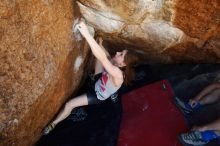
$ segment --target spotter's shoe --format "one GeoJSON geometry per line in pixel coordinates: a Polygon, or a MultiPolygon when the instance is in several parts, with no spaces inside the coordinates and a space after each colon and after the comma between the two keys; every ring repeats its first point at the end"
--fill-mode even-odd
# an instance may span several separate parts
{"type": "Polygon", "coordinates": [[[196,146],[200,146],[204,145],[208,143],[208,141],[205,141],[202,136],[201,132],[197,131],[191,131],[193,132],[184,133],[180,135],[178,136],[180,137],[178,137],[180,141],[183,145],[188,145],[186,146],[191,145],[196,146]]]}
{"type": "Polygon", "coordinates": [[[190,114],[193,110],[193,109],[188,103],[183,101],[177,97],[174,98],[176,104],[179,108],[184,114],[190,114]]]}

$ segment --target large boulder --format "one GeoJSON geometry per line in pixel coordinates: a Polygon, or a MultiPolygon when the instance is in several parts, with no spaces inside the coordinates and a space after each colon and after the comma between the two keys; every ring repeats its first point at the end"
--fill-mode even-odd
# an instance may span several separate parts
{"type": "Polygon", "coordinates": [[[145,55],[148,60],[155,62],[167,63],[188,62],[219,62],[220,52],[220,4],[219,0],[184,0],[186,1],[178,0],[113,0],[109,1],[95,0],[79,0],[78,4],[81,12],[89,24],[96,28],[100,36],[102,36],[112,44],[123,44],[120,46],[126,46],[135,50],[145,55]]]}
{"type": "Polygon", "coordinates": [[[108,1],[98,0],[81,0],[77,1],[67,0],[63,1],[47,0],[1,0],[0,3],[0,145],[5,146],[29,146],[34,144],[41,135],[41,131],[46,124],[51,120],[67,99],[72,93],[76,92],[79,87],[86,70],[90,56],[88,46],[74,26],[79,20],[82,15],[89,25],[96,29],[96,33],[104,38],[106,46],[112,49],[128,48],[133,50],[144,56],[143,61],[157,63],[210,62],[215,63],[219,62],[220,54],[220,4],[219,0],[134,0],[112,0],[108,1]]]}
{"type": "Polygon", "coordinates": [[[46,0],[20,0],[16,1],[12,0],[2,0],[0,3],[0,146],[29,146],[34,144],[41,134],[41,130],[53,117],[72,92],[77,90],[81,80],[88,55],[88,46],[79,34],[74,30],[73,25],[77,23],[80,15],[79,10],[71,0],[60,1],[46,0]]]}

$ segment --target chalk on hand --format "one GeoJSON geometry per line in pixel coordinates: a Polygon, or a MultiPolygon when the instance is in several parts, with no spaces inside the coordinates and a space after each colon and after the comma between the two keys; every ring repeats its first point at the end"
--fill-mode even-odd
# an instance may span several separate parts
{"type": "Polygon", "coordinates": [[[84,19],[82,18],[81,17],[80,21],[78,17],[75,21],[74,19],[73,28],[72,26],[72,31],[74,34],[75,39],[78,41],[82,40],[83,38],[79,30],[78,30],[80,26],[79,25],[79,24],[81,21],[85,23],[87,26],[89,32],[94,38],[95,32],[94,28],[87,24],[86,24],[84,19]]]}

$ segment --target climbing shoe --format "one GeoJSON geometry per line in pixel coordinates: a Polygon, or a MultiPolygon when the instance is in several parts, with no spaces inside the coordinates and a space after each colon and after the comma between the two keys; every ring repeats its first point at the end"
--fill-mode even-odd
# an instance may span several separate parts
{"type": "Polygon", "coordinates": [[[53,122],[51,123],[45,127],[42,133],[44,134],[42,135],[47,135],[48,134],[55,128],[55,124],[53,122]]]}

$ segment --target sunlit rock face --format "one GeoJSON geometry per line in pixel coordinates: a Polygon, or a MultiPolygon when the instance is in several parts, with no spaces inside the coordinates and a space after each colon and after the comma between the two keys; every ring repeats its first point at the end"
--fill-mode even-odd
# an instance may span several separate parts
{"type": "MultiPolygon", "coordinates": [[[[90,56],[88,45],[79,33],[74,27],[79,21],[82,14],[88,24],[95,28],[97,35],[102,36],[107,47],[115,49],[128,48],[145,56],[143,60],[147,63],[158,63],[205,62],[219,62],[220,52],[220,0],[108,0],[79,0],[78,2],[70,0],[7,0],[1,0],[0,3],[0,146],[30,146],[34,144],[40,136],[41,131],[44,127],[54,116],[71,93],[77,90],[85,70],[90,56]]],[[[95,33],[91,27],[90,32],[95,33]]]]}
{"type": "Polygon", "coordinates": [[[99,35],[103,36],[106,41],[107,39],[110,43],[117,44],[123,44],[121,46],[132,48],[137,51],[145,55],[147,59],[156,62],[167,63],[190,62],[219,62],[220,52],[219,50],[220,46],[220,2],[217,0],[206,0],[202,1],[198,0],[193,1],[189,0],[182,1],[180,0],[115,0],[108,1],[98,0],[79,0],[78,4],[82,14],[89,24],[97,29],[99,35]]]}
{"type": "Polygon", "coordinates": [[[0,146],[30,146],[34,144],[39,137],[43,128],[53,117],[70,94],[77,89],[83,74],[87,56],[88,47],[85,43],[80,35],[75,32],[73,25],[78,22],[79,11],[78,6],[74,5],[72,0],[59,1],[49,0],[1,0],[0,3],[0,146]]]}

